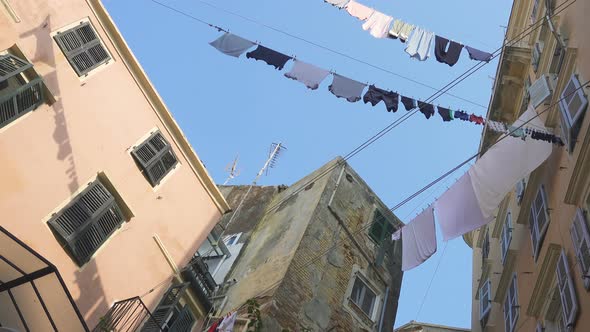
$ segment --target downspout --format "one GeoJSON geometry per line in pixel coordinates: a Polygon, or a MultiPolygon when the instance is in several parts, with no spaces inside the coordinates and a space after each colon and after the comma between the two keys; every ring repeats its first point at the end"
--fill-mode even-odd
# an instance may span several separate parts
{"type": "Polygon", "coordinates": [[[386,308],[387,304],[387,300],[389,295],[390,288],[391,287],[387,286],[385,296],[380,319],[378,332],[382,332],[383,322],[386,308]]]}
{"type": "Polygon", "coordinates": [[[553,16],[553,11],[551,7],[551,0],[546,0],[545,5],[546,9],[545,18],[550,29],[550,30],[555,38],[560,47],[565,51],[566,45],[557,31],[552,21],[551,20],[551,16],[553,16]]]}

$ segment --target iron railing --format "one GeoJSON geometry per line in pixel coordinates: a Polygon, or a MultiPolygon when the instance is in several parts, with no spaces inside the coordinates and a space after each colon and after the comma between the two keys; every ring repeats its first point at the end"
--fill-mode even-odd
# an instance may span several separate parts
{"type": "Polygon", "coordinates": [[[208,270],[208,266],[207,265],[200,256],[194,256],[182,273],[183,278],[185,281],[190,283],[190,287],[204,306],[206,311],[210,310],[213,304],[211,298],[217,286],[215,281],[208,270]]]}
{"type": "Polygon", "coordinates": [[[133,331],[139,331],[144,324],[148,323],[153,329],[153,331],[163,331],[143,302],[139,297],[134,297],[128,299],[116,302],[113,305],[106,314],[102,317],[97,325],[92,331],[97,332],[133,331]]]}

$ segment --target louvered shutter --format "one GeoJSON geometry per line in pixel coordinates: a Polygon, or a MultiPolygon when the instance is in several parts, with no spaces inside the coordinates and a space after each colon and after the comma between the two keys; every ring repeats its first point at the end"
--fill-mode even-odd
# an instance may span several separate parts
{"type": "Polygon", "coordinates": [[[551,96],[551,90],[547,81],[546,75],[543,75],[537,79],[529,88],[530,101],[535,108],[542,104],[545,100],[551,96]]]}
{"type": "Polygon", "coordinates": [[[535,213],[534,202],[531,206],[530,210],[529,219],[529,225],[531,236],[533,255],[536,259],[537,252],[536,254],[538,239],[538,234],[537,229],[535,225],[535,213]]]}
{"type": "Polygon", "coordinates": [[[0,82],[7,80],[7,79],[16,75],[32,67],[32,64],[17,57],[13,55],[9,54],[0,55],[0,82]]]}
{"type": "Polygon", "coordinates": [[[49,220],[49,224],[60,237],[70,252],[73,257],[80,266],[87,262],[95,252],[122,223],[124,219],[123,215],[110,192],[97,180],[76,197],[74,201],[49,220]]]}
{"type": "Polygon", "coordinates": [[[522,179],[517,183],[516,187],[517,203],[520,205],[524,196],[525,189],[526,187],[525,181],[526,180],[522,179]]]}
{"type": "Polygon", "coordinates": [[[508,252],[511,240],[512,232],[512,223],[511,214],[509,211],[508,213],[505,220],[503,228],[501,233],[500,240],[502,259],[502,263],[504,263],[506,258],[507,252],[508,252]]]}
{"type": "Polygon", "coordinates": [[[570,229],[573,246],[579,263],[581,275],[584,281],[585,288],[590,289],[590,234],[586,220],[582,210],[578,208],[570,229]]]}
{"type": "Polygon", "coordinates": [[[156,186],[163,179],[167,173],[175,167],[178,161],[170,145],[165,139],[159,131],[157,131],[151,135],[148,139],[141,144],[132,151],[133,155],[142,167],[152,186],[156,186]]]}
{"type": "Polygon", "coordinates": [[[570,273],[567,258],[565,251],[562,250],[557,266],[558,288],[559,286],[563,317],[567,327],[573,327],[575,322],[578,308],[577,303],[577,298],[573,282],[570,273]]]}
{"type": "Polygon", "coordinates": [[[490,294],[491,290],[491,283],[489,279],[482,285],[482,286],[479,291],[480,311],[480,320],[483,320],[488,313],[491,308],[491,298],[490,294]]]}
{"type": "Polygon", "coordinates": [[[73,28],[57,34],[55,39],[60,47],[79,76],[84,75],[101,64],[110,60],[110,56],[98,37],[92,26],[89,22],[85,22],[73,28]]]}
{"type": "Polygon", "coordinates": [[[588,105],[588,99],[584,94],[584,89],[581,88],[580,82],[574,73],[561,93],[561,98],[560,103],[563,115],[566,117],[569,127],[574,127],[576,123],[580,118],[588,105]]]}
{"type": "Polygon", "coordinates": [[[182,284],[174,285],[169,288],[162,298],[160,302],[156,308],[152,313],[154,319],[147,322],[142,329],[143,332],[154,331],[160,331],[168,321],[175,307],[178,303],[180,299],[183,295],[189,283],[184,283],[182,284]],[[154,320],[158,324],[160,326],[155,326],[154,320]]]}
{"type": "Polygon", "coordinates": [[[175,319],[168,330],[168,332],[190,332],[195,322],[195,319],[188,306],[184,306],[175,319]]]}

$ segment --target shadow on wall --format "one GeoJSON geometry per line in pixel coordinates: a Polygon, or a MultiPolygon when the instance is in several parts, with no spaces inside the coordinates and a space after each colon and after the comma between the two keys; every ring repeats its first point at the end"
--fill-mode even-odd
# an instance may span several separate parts
{"type": "Polygon", "coordinates": [[[55,43],[50,35],[52,29],[49,16],[47,16],[44,21],[37,27],[20,35],[22,39],[31,37],[36,39],[36,52],[31,60],[34,64],[40,62],[54,69],[54,70],[44,75],[43,79],[47,87],[51,87],[51,91],[56,98],[56,102],[51,106],[54,113],[55,128],[53,134],[53,138],[58,146],[57,158],[65,162],[66,166],[65,172],[69,178],[68,187],[71,193],[75,192],[78,188],[79,184],[74,157],[72,153],[72,149],[64,110],[62,98],[59,98],[60,94],[60,90],[56,68],[56,64],[54,48],[55,43]]]}
{"type": "MultiPolygon", "coordinates": [[[[71,194],[80,188],[72,147],[70,140],[63,101],[60,97],[60,88],[56,65],[55,53],[62,50],[55,50],[55,43],[50,34],[52,30],[49,14],[40,25],[20,35],[21,38],[36,38],[36,44],[35,55],[30,60],[34,63],[43,63],[53,70],[43,75],[43,79],[47,87],[51,89],[52,94],[56,97],[56,101],[51,107],[54,113],[55,128],[52,136],[58,146],[57,159],[65,162],[65,172],[69,178],[68,187],[71,194]]],[[[74,272],[74,281],[79,287],[79,295],[75,302],[91,328],[104,313],[108,312],[109,306],[106,301],[97,265],[95,260],[91,260],[81,270],[74,272]]]]}

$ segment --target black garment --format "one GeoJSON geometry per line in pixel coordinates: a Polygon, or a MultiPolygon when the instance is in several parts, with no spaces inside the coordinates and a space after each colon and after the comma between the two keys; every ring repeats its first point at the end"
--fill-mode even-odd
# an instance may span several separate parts
{"type": "Polygon", "coordinates": [[[463,111],[455,111],[454,116],[454,118],[456,118],[460,119],[464,121],[469,121],[470,115],[463,111]]]}
{"type": "Polygon", "coordinates": [[[407,111],[408,111],[414,108],[415,106],[414,99],[408,97],[402,96],[401,101],[407,111]]]}
{"type": "Polygon", "coordinates": [[[435,36],[435,55],[438,62],[449,64],[447,65],[452,66],[457,63],[461,52],[464,46],[458,43],[439,36],[435,36]],[[448,45],[448,50],[446,49],[448,45]]]}
{"type": "Polygon", "coordinates": [[[442,117],[443,121],[447,122],[452,120],[451,114],[449,109],[438,106],[438,112],[441,117],[442,117]]]}
{"type": "Polygon", "coordinates": [[[418,102],[418,107],[420,108],[420,112],[423,113],[427,120],[428,119],[435,113],[434,106],[431,104],[426,103],[419,101],[418,102]]]}
{"type": "Polygon", "coordinates": [[[375,87],[374,85],[370,85],[369,88],[363,97],[364,104],[370,102],[373,107],[378,104],[382,100],[384,103],[388,112],[396,112],[398,107],[399,100],[399,96],[396,92],[388,91],[375,87]]]}
{"type": "Polygon", "coordinates": [[[253,58],[256,60],[261,60],[274,67],[279,70],[283,69],[284,65],[291,59],[291,57],[281,53],[265,47],[260,44],[256,49],[250,52],[246,53],[246,58],[253,58]]]}

